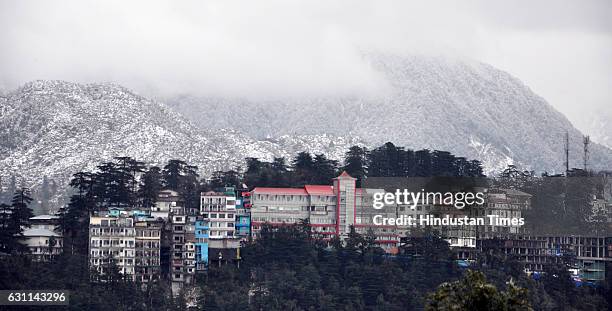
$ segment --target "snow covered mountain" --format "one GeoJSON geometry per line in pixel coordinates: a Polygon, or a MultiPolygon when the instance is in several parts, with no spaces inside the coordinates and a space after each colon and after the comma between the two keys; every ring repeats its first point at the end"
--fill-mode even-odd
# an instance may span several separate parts
{"type": "Polygon", "coordinates": [[[589,135],[593,141],[612,149],[612,111],[600,111],[596,113],[586,114],[582,115],[580,120],[582,125],[580,128],[587,134],[589,135]]]}
{"type": "MultiPolygon", "coordinates": [[[[257,138],[298,133],[316,135],[324,133],[349,137],[355,135],[363,138],[372,146],[389,141],[415,149],[425,148],[447,150],[459,155],[483,160],[487,172],[498,172],[509,164],[514,163],[524,168],[538,171],[559,172],[563,170],[564,137],[566,130],[570,136],[570,164],[580,167],[581,162],[582,134],[560,113],[516,78],[489,65],[469,60],[441,57],[370,54],[363,57],[383,78],[389,90],[372,98],[358,97],[275,100],[179,97],[167,100],[170,106],[205,129],[223,128],[230,124],[236,129],[257,138]],[[240,107],[237,118],[252,121],[241,123],[230,120],[230,107],[240,107]]],[[[612,164],[612,150],[594,143],[591,148],[591,167],[597,169],[610,169],[612,164]]]]}
{"type": "MultiPolygon", "coordinates": [[[[19,184],[35,188],[39,186],[45,176],[57,182],[59,189],[64,189],[72,174],[84,170],[92,170],[101,162],[117,156],[130,156],[153,165],[162,165],[170,158],[178,158],[200,167],[200,173],[205,176],[216,170],[242,166],[244,157],[257,157],[267,161],[276,156],[290,157],[302,150],[324,154],[339,160],[350,145],[376,146],[388,141],[415,149],[426,148],[452,151],[455,155],[482,160],[488,173],[499,171],[511,163],[539,171],[562,172],[565,131],[570,133],[571,164],[580,168],[582,161],[582,135],[566,118],[514,77],[485,64],[462,60],[432,57],[402,57],[386,55],[371,55],[366,58],[384,77],[389,87],[386,93],[366,98],[356,96],[339,98],[263,100],[181,97],[167,101],[173,110],[159,102],[142,97],[123,87],[113,84],[79,84],[60,81],[36,81],[0,95],[0,175],[5,188],[10,176],[16,176],[19,184]]],[[[590,169],[611,169],[612,149],[593,143],[590,150],[590,169]]],[[[606,119],[602,119],[597,138],[592,132],[594,142],[609,143],[606,119]]]]}
{"type": "Polygon", "coordinates": [[[343,139],[327,135],[305,136],[281,136],[274,139],[254,140],[233,130],[202,130],[163,105],[140,96],[123,87],[113,84],[94,84],[84,85],[59,81],[35,81],[0,97],[0,176],[6,185],[9,176],[16,176],[19,183],[34,188],[40,185],[44,176],[57,181],[60,189],[64,189],[72,174],[82,170],[92,170],[101,162],[117,156],[130,156],[153,165],[163,165],[168,159],[182,159],[199,167],[201,175],[205,176],[216,170],[233,168],[242,164],[245,157],[257,157],[269,161],[274,156],[292,157],[295,152],[305,150],[315,153],[325,153],[338,159],[350,145],[359,144],[358,139],[343,139]]]}

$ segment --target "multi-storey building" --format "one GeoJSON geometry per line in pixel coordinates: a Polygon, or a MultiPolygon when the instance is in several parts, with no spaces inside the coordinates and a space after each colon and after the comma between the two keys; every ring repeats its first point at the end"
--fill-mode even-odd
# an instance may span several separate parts
{"type": "Polygon", "coordinates": [[[237,199],[233,188],[226,188],[219,192],[211,191],[201,193],[200,215],[201,214],[203,223],[208,225],[208,254],[207,252],[208,261],[229,261],[238,259],[240,242],[241,237],[236,234],[236,220],[240,218],[237,208],[237,199]]]}
{"type": "Polygon", "coordinates": [[[208,265],[208,252],[209,226],[209,220],[204,220],[202,216],[197,216],[195,224],[195,237],[196,259],[196,270],[201,271],[206,269],[208,265]]]}
{"type": "Polygon", "coordinates": [[[605,279],[606,263],[612,262],[612,237],[574,236],[532,236],[519,234],[495,239],[485,239],[480,241],[482,248],[495,248],[523,263],[527,272],[543,272],[549,264],[562,263],[571,265],[577,277],[584,281],[600,281],[605,279]]]}
{"type": "MultiPolygon", "coordinates": [[[[487,193],[485,207],[481,211],[481,216],[490,216],[506,218],[520,218],[524,216],[523,213],[527,210],[531,209],[531,195],[521,191],[513,189],[499,188],[490,188],[487,193]]],[[[509,234],[513,234],[524,233],[522,226],[509,224],[499,225],[492,225],[488,224],[482,228],[479,228],[479,233],[480,237],[491,237],[509,234]]]]}
{"type": "Polygon", "coordinates": [[[250,197],[251,193],[247,191],[238,191],[238,197],[236,201],[236,209],[235,232],[236,236],[240,237],[244,241],[248,240],[251,234],[251,226],[250,217],[251,219],[250,210],[251,206],[250,197]]]}
{"type": "Polygon", "coordinates": [[[612,236],[601,237],[587,236],[582,236],[578,237],[565,237],[570,243],[576,256],[577,266],[579,272],[579,276],[582,280],[589,281],[601,281],[605,279],[606,273],[606,268],[607,264],[612,262],[612,236]]]}
{"type": "Polygon", "coordinates": [[[525,232],[522,226],[508,222],[503,222],[491,221],[491,219],[498,218],[513,218],[518,219],[524,216],[523,213],[531,208],[531,195],[514,189],[494,188],[487,189],[483,188],[477,188],[473,191],[484,193],[485,202],[481,205],[468,206],[462,209],[458,209],[451,205],[445,205],[423,206],[423,210],[435,217],[443,217],[460,218],[464,217],[484,219],[484,225],[468,225],[470,224],[441,226],[435,227],[448,242],[458,259],[474,259],[477,254],[477,244],[479,239],[485,239],[522,233],[525,232]]]}
{"type": "Polygon", "coordinates": [[[233,190],[228,189],[223,192],[205,192],[201,194],[201,207],[200,212],[204,219],[209,221],[210,229],[210,239],[219,239],[228,237],[232,238],[235,237],[236,203],[236,198],[233,190]]]}
{"type": "Polygon", "coordinates": [[[30,228],[35,229],[45,229],[56,232],[58,228],[60,219],[60,216],[56,215],[39,215],[30,218],[30,228]]]}
{"type": "Polygon", "coordinates": [[[355,179],[345,172],[333,180],[333,185],[307,185],[302,188],[276,188],[256,187],[251,193],[251,220],[253,235],[256,236],[264,223],[275,225],[298,223],[303,220],[307,220],[315,233],[322,238],[336,236],[343,238],[347,237],[352,226],[358,233],[367,234],[374,233],[377,241],[387,252],[395,252],[399,237],[396,226],[375,225],[373,221],[373,216],[382,214],[386,217],[396,217],[396,207],[392,206],[377,210],[372,208],[373,194],[384,190],[378,189],[364,189],[355,187],[355,179]]]}
{"type": "Polygon", "coordinates": [[[196,230],[196,215],[187,215],[184,210],[176,209],[171,214],[171,232],[171,266],[170,271],[172,283],[172,291],[176,294],[184,287],[195,283],[196,261],[196,238],[195,234],[196,230]]]}
{"type": "Polygon", "coordinates": [[[169,190],[163,190],[159,192],[157,200],[155,206],[151,207],[150,215],[155,218],[161,218],[165,220],[169,219],[170,212],[175,212],[180,211],[183,205],[183,201],[177,191],[169,190]]]}
{"type": "Polygon", "coordinates": [[[134,223],[135,231],[135,274],[138,281],[147,282],[154,280],[159,279],[161,275],[161,245],[162,229],[165,227],[163,221],[153,218],[140,218],[134,223]]]}
{"type": "Polygon", "coordinates": [[[39,215],[30,218],[30,227],[24,229],[23,233],[25,246],[28,248],[30,256],[31,254],[35,260],[46,261],[61,253],[63,249],[63,240],[62,236],[57,229],[59,221],[59,216],[55,215],[39,215]]]}
{"type": "Polygon", "coordinates": [[[133,217],[124,217],[126,216],[114,217],[105,215],[103,216],[94,216],[90,217],[90,223],[89,232],[90,236],[89,251],[89,259],[90,267],[97,270],[101,274],[106,274],[113,263],[118,269],[120,273],[133,280],[135,279],[135,263],[136,247],[134,221],[133,217]]]}

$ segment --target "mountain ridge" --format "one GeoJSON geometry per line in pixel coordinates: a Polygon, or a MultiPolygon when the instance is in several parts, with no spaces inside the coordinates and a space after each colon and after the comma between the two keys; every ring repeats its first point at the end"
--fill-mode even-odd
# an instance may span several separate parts
{"type": "Polygon", "coordinates": [[[315,153],[328,153],[330,157],[342,157],[338,151],[359,143],[358,139],[342,140],[331,136],[303,137],[281,136],[275,139],[256,141],[232,129],[203,130],[196,127],[184,118],[161,103],[147,99],[119,85],[110,83],[94,84],[81,84],[62,81],[48,81],[40,80],[29,83],[0,97],[0,175],[6,183],[10,176],[17,176],[20,184],[35,188],[41,184],[44,176],[57,181],[60,189],[65,189],[72,174],[85,170],[95,170],[96,166],[117,156],[130,156],[149,164],[163,166],[168,159],[181,159],[200,168],[200,174],[207,176],[217,170],[229,169],[242,165],[245,157],[257,157],[267,161],[278,156],[290,157],[298,150],[307,150],[315,153]]]}
{"type": "MultiPolygon", "coordinates": [[[[483,160],[486,171],[495,173],[512,164],[535,171],[563,172],[565,132],[570,136],[570,163],[582,163],[582,135],[567,118],[518,79],[490,65],[475,61],[449,57],[385,54],[365,54],[366,61],[386,79],[385,83],[390,86],[388,91],[371,98],[359,97],[300,99],[246,99],[186,96],[166,99],[168,105],[203,128],[214,129],[227,122],[227,107],[241,107],[243,118],[249,118],[256,124],[265,124],[261,127],[250,127],[245,124],[236,124],[235,128],[255,138],[295,133],[316,135],[324,133],[340,136],[357,135],[373,146],[389,141],[414,149],[432,149],[447,150],[459,155],[483,160]]],[[[598,144],[592,144],[591,169],[607,169],[612,160],[612,150],[598,144]]]]}

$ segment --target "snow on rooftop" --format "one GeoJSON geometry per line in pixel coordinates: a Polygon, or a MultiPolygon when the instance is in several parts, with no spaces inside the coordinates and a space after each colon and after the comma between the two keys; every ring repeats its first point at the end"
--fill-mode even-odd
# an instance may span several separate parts
{"type": "Polygon", "coordinates": [[[51,236],[55,237],[59,237],[60,235],[54,232],[47,229],[33,228],[28,229],[24,230],[23,235],[27,237],[33,237],[40,236],[51,237],[51,236]]]}
{"type": "Polygon", "coordinates": [[[39,215],[37,216],[31,217],[30,220],[46,220],[59,219],[60,217],[56,215],[39,215]]]}

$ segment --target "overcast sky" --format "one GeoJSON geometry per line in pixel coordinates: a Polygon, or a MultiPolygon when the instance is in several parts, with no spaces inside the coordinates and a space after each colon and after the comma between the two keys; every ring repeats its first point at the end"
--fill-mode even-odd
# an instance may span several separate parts
{"type": "Polygon", "coordinates": [[[421,1],[428,4],[417,4],[406,1],[182,1],[155,2],[99,1],[0,1],[0,87],[12,88],[33,79],[59,79],[82,82],[115,81],[146,94],[166,96],[181,93],[201,95],[271,96],[344,94],[376,88],[376,76],[360,56],[360,51],[379,51],[397,53],[414,53],[455,54],[489,63],[516,76],[574,121],[586,112],[608,111],[612,110],[612,1],[559,0],[541,1],[459,1],[421,1]]]}

